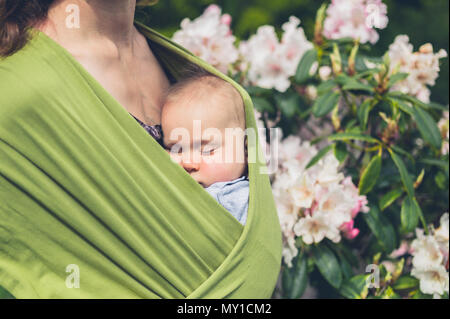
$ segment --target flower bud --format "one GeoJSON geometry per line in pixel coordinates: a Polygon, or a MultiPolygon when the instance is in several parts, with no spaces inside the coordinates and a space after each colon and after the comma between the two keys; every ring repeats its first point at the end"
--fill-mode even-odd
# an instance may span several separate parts
{"type": "Polygon", "coordinates": [[[329,79],[332,72],[332,69],[328,66],[322,66],[321,68],[320,66],[318,73],[319,71],[319,76],[322,81],[327,81],[329,79]]]}

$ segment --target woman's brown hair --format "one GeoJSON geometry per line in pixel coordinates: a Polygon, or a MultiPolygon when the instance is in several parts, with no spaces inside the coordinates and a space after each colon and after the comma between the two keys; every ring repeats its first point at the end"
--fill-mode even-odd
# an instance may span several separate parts
{"type": "Polygon", "coordinates": [[[27,29],[34,24],[43,19],[47,16],[48,9],[55,0],[0,0],[0,57],[5,57],[11,55],[21,49],[25,45],[28,40],[28,34],[27,29]]]}

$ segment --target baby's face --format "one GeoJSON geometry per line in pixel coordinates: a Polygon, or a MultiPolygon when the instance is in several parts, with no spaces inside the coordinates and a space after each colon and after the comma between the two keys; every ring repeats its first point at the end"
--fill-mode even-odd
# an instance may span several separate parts
{"type": "Polygon", "coordinates": [[[245,127],[240,127],[235,118],[234,111],[233,101],[221,95],[214,95],[214,99],[210,96],[195,99],[179,97],[173,100],[167,101],[163,108],[161,122],[164,135],[164,144],[174,161],[178,163],[199,183],[204,187],[208,187],[214,183],[234,180],[244,175],[246,167],[245,146],[245,127]]]}

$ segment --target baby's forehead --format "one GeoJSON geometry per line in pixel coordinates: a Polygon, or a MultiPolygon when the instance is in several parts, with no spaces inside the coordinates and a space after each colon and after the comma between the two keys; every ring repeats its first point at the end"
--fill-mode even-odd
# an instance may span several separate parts
{"type": "Polygon", "coordinates": [[[200,77],[194,78],[184,80],[177,83],[169,89],[167,96],[168,99],[172,99],[181,96],[189,96],[194,95],[198,97],[211,97],[224,96],[230,99],[234,102],[241,102],[242,98],[240,94],[236,88],[231,84],[224,80],[218,77],[214,76],[204,76],[200,77]]]}
{"type": "Polygon", "coordinates": [[[170,105],[171,110],[181,111],[187,115],[186,120],[195,114],[201,114],[201,117],[207,116],[212,119],[214,118],[216,122],[226,124],[229,122],[235,122],[235,126],[239,126],[245,128],[245,114],[243,101],[241,96],[237,89],[231,84],[222,79],[211,76],[206,76],[201,78],[178,84],[170,90],[167,96],[165,107],[170,105]],[[190,112],[193,114],[188,114],[190,112]]]}

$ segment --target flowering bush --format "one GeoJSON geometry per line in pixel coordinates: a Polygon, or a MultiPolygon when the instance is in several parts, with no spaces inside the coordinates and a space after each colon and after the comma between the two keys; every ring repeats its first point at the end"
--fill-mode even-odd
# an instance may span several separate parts
{"type": "Polygon", "coordinates": [[[360,231],[354,227],[354,219],[360,211],[368,212],[366,196],[360,196],[350,177],[344,178],[343,174],[338,170],[339,162],[332,153],[327,155],[311,168],[307,169],[309,163],[318,153],[317,149],[308,142],[301,143],[298,136],[290,136],[281,142],[279,158],[282,162],[273,182],[273,191],[276,202],[282,229],[287,244],[283,251],[284,262],[291,268],[293,258],[299,253],[295,243],[295,237],[301,237],[303,242],[308,245],[321,242],[325,237],[334,242],[340,242],[342,233],[348,239],[354,239],[360,231]]]}
{"type": "Polygon", "coordinates": [[[429,87],[434,85],[439,73],[439,60],[447,55],[443,49],[434,54],[432,44],[424,44],[415,53],[407,35],[399,35],[383,57],[370,56],[371,45],[378,41],[379,36],[376,30],[388,27],[387,6],[380,0],[333,0],[329,6],[323,5],[317,13],[314,38],[307,40],[298,18],[292,17],[281,28],[280,39],[273,26],[262,26],[247,40],[238,41],[232,36],[230,16],[222,13],[218,6],[209,6],[203,15],[193,21],[184,20],[173,39],[244,85],[252,97],[260,127],[281,129],[284,138],[266,140],[264,134],[260,136],[262,145],[278,143],[278,169],[271,177],[273,190],[283,234],[283,262],[280,279],[274,297],[300,298],[308,287],[308,296],[359,298],[413,298],[448,297],[448,214],[443,214],[448,208],[449,162],[449,131],[448,108],[430,101],[429,87]]]}

